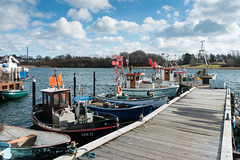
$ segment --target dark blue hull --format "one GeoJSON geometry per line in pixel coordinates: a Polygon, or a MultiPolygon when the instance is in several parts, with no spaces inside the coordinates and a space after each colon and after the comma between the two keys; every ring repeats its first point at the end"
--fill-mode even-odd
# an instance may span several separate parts
{"type": "Polygon", "coordinates": [[[88,104],[88,108],[92,111],[96,112],[100,112],[109,113],[114,115],[118,117],[120,122],[125,122],[136,121],[140,119],[140,115],[146,116],[147,115],[152,111],[153,105],[135,106],[136,107],[124,108],[105,108],[89,105],[88,104]]]}

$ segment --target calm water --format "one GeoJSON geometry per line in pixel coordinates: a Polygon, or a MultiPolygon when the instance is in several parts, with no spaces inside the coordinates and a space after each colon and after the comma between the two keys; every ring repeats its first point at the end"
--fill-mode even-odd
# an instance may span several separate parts
{"type": "MultiPolygon", "coordinates": [[[[33,124],[30,117],[32,105],[32,77],[35,76],[37,80],[36,83],[36,97],[37,95],[36,103],[41,103],[41,89],[44,89],[48,87],[48,80],[50,76],[54,74],[54,68],[30,68],[29,74],[31,78],[22,81],[25,88],[29,90],[29,95],[20,99],[14,100],[15,101],[0,102],[0,123],[18,126],[28,128],[33,124]]],[[[76,73],[77,83],[77,95],[79,95],[79,85],[82,88],[85,95],[93,95],[93,73],[95,70],[96,78],[96,94],[105,92],[106,88],[106,83],[108,83],[107,88],[108,91],[113,91],[115,85],[117,84],[115,80],[116,76],[113,68],[106,69],[100,68],[58,68],[56,73],[62,73],[63,81],[64,86],[73,88],[73,81],[74,73],[76,73]]],[[[228,77],[230,80],[230,87],[232,90],[240,90],[240,70],[214,70],[217,74],[217,79],[224,80],[228,83],[228,77]]],[[[190,74],[194,75],[195,71],[194,69],[189,69],[186,71],[190,74]]],[[[146,69],[146,74],[152,70],[146,69]]],[[[134,71],[138,72],[138,69],[134,69],[134,71]]]]}

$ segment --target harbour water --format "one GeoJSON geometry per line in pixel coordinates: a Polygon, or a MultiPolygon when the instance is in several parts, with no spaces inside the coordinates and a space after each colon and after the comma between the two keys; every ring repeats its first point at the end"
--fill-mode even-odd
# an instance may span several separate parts
{"type": "MultiPolygon", "coordinates": [[[[5,101],[0,103],[0,123],[17,126],[28,128],[32,127],[32,121],[30,117],[32,106],[32,76],[36,77],[36,103],[41,103],[41,89],[48,88],[48,80],[50,76],[54,74],[54,68],[30,68],[29,75],[30,75],[30,79],[23,80],[23,84],[25,88],[29,90],[29,95],[25,97],[12,101],[5,101]]],[[[115,81],[116,77],[114,73],[114,68],[57,68],[57,74],[62,72],[63,83],[65,87],[69,87],[73,89],[73,81],[74,73],[76,73],[77,83],[77,87],[76,92],[78,96],[80,94],[79,87],[81,88],[81,92],[85,95],[93,95],[93,72],[95,72],[96,78],[96,94],[105,92],[107,87],[107,91],[113,92],[114,86],[118,83],[115,81]]],[[[217,79],[224,80],[228,83],[228,78],[230,83],[230,87],[232,91],[236,90],[240,90],[240,80],[239,76],[240,74],[240,70],[214,70],[217,74],[217,79]]],[[[187,69],[188,74],[194,75],[196,69],[187,69]]],[[[150,74],[151,69],[145,69],[146,75],[150,74]]],[[[136,72],[140,69],[134,69],[134,72],[136,72]]],[[[237,141],[239,139],[237,136],[237,141]]],[[[239,148],[237,144],[238,149],[239,148]]]]}

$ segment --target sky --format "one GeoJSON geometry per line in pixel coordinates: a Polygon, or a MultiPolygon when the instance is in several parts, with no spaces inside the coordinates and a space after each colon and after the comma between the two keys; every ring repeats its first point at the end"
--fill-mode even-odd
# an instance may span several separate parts
{"type": "Polygon", "coordinates": [[[47,56],[54,57],[61,55],[100,57],[105,57],[124,52],[132,53],[137,50],[141,50],[147,53],[152,53],[159,54],[164,53],[173,59],[181,57],[181,55],[187,53],[194,54],[198,54],[201,45],[200,41],[204,41],[204,48],[208,54],[226,54],[240,50],[240,0],[134,0],[0,0],[0,56],[16,54],[17,55],[26,55],[28,50],[29,56],[36,57],[40,55],[43,57],[47,56]]]}

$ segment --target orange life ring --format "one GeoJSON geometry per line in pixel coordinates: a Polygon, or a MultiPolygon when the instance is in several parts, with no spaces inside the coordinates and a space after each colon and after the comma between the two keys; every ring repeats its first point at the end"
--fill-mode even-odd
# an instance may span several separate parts
{"type": "Polygon", "coordinates": [[[121,86],[118,86],[117,89],[117,93],[120,94],[121,94],[122,90],[121,86]]]}

